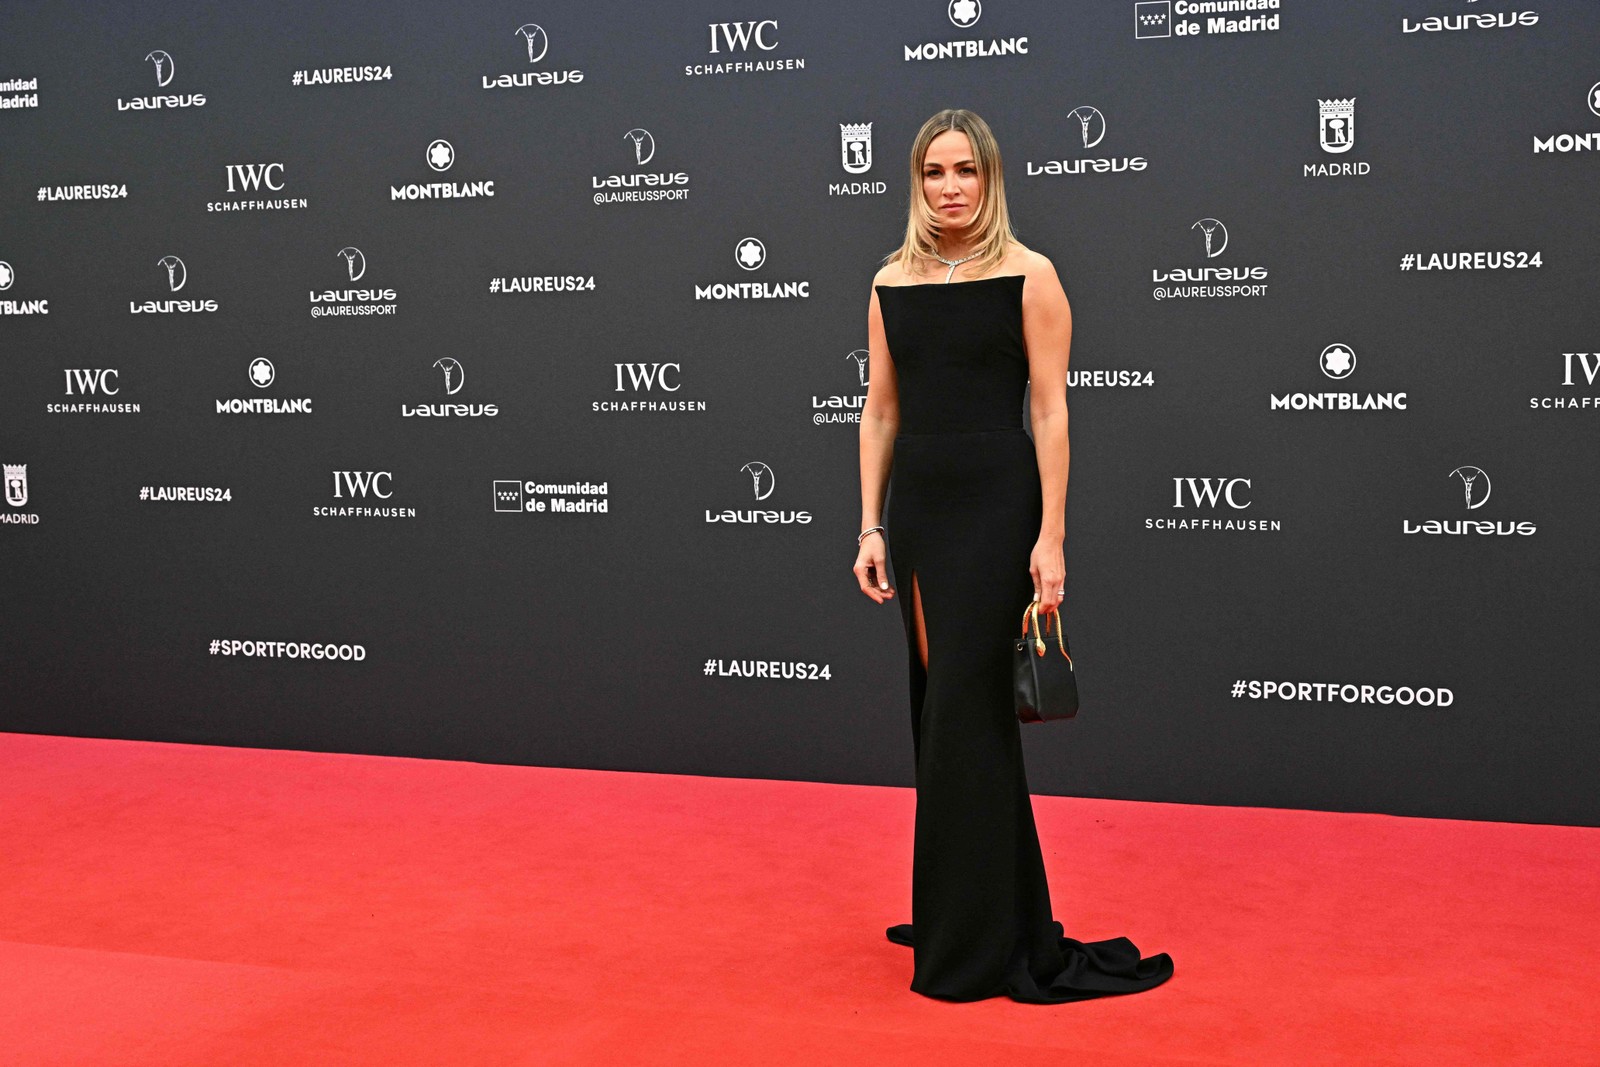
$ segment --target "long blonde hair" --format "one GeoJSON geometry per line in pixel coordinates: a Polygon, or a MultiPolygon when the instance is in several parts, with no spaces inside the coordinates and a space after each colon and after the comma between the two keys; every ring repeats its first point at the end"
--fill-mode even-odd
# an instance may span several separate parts
{"type": "Polygon", "coordinates": [[[885,258],[885,263],[896,262],[906,274],[921,274],[929,261],[937,258],[940,220],[928,205],[923,190],[923,168],[930,143],[942,133],[952,131],[964,132],[972,146],[974,161],[984,186],[971,226],[977,235],[973,272],[981,276],[997,268],[1017,239],[1009,217],[1003,182],[1003,166],[999,146],[989,126],[981,117],[966,109],[944,109],[927,119],[914,140],[910,155],[910,191],[906,232],[902,246],[885,258]]]}

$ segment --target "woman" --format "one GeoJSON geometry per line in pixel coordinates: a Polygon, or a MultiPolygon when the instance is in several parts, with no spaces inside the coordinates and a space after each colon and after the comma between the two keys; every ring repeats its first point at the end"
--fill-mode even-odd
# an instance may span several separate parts
{"type": "Polygon", "coordinates": [[[1052,1003],[1148,989],[1170,978],[1174,968],[1166,953],[1143,959],[1128,938],[1084,943],[1066,937],[1051,908],[1012,702],[1009,644],[1030,598],[1054,612],[1064,593],[1064,508],[1069,456],[1065,385],[1071,324],[1067,298],[1049,260],[1016,241],[1007,214],[1000,153],[988,125],[968,110],[944,110],[925,122],[912,147],[910,214],[904,242],[876,275],[869,307],[869,390],[861,418],[862,534],[854,570],[863,593],[879,604],[898,597],[908,644],[917,796],[911,923],[888,928],[889,940],[914,947],[913,991],[952,1001],[1005,995],[1026,1002],[1052,1003]],[[1032,442],[1022,424],[1023,394],[1031,379],[1032,442]],[[894,488],[886,529],[881,513],[891,468],[894,488]]]}

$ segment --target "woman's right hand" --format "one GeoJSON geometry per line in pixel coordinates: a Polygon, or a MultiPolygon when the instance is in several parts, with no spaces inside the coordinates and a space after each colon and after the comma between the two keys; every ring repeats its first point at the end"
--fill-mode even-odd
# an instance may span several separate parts
{"type": "Polygon", "coordinates": [[[863,540],[853,569],[862,592],[877,603],[883,603],[894,597],[894,590],[889,586],[884,536],[881,532],[872,532],[863,540]]]}

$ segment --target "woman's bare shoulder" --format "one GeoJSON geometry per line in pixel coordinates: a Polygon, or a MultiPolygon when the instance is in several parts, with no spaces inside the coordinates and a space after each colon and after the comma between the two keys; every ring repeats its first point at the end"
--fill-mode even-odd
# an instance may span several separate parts
{"type": "Polygon", "coordinates": [[[904,269],[897,260],[892,260],[877,271],[872,282],[874,287],[881,285],[892,286],[904,284],[906,279],[904,269]]]}

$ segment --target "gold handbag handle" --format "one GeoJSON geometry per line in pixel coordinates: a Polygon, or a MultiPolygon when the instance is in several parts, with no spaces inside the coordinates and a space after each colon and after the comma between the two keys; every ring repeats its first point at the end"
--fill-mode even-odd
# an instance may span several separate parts
{"type": "MultiPolygon", "coordinates": [[[[1047,647],[1043,638],[1049,635],[1051,615],[1059,616],[1059,612],[1047,614],[1042,637],[1038,619],[1038,601],[1034,599],[1024,611],[1022,621],[1022,636],[1027,637],[1031,619],[1036,654],[1042,658],[1047,647]]],[[[1072,660],[1064,646],[1064,625],[1057,617],[1056,626],[1056,633],[1058,640],[1058,648],[1071,666],[1072,660]]]]}

